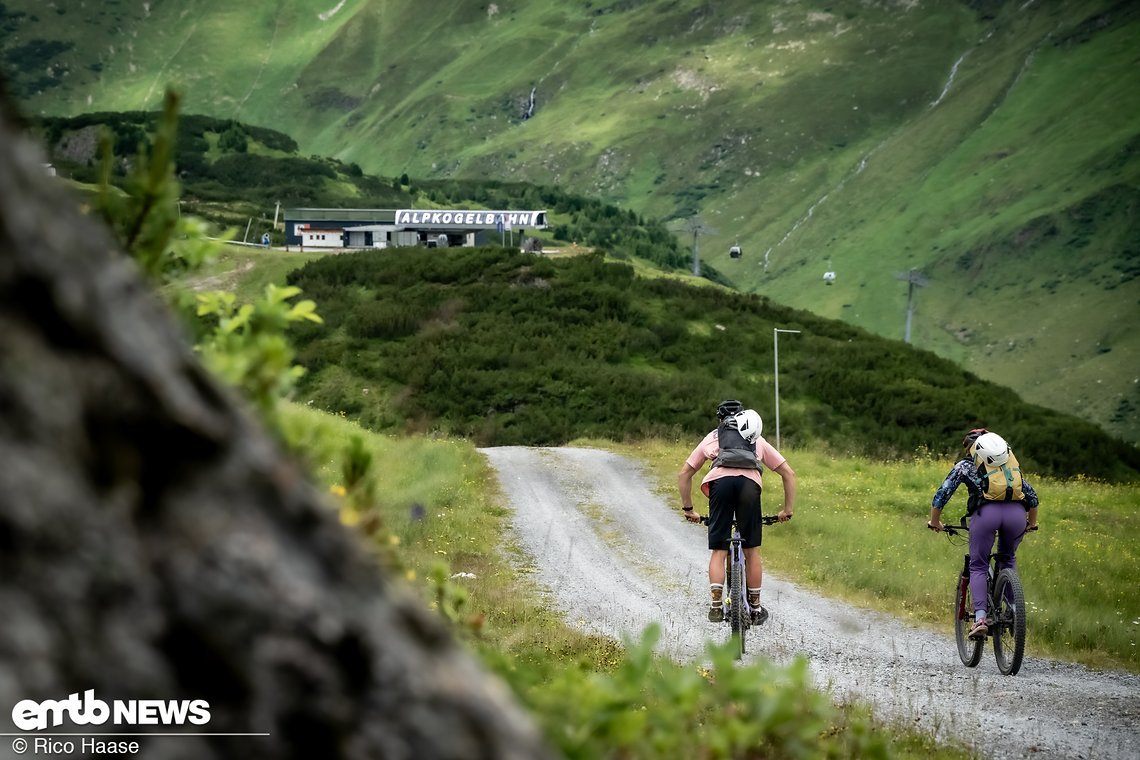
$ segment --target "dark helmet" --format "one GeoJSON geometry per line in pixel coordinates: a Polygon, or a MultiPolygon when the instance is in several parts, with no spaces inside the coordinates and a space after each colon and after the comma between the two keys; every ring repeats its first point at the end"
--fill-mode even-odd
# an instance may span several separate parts
{"type": "Polygon", "coordinates": [[[968,432],[963,439],[962,444],[963,449],[969,450],[969,449],[976,441],[980,436],[988,432],[985,428],[975,428],[968,432]]]}
{"type": "Polygon", "coordinates": [[[718,420],[722,421],[728,417],[736,414],[743,410],[743,406],[741,402],[737,400],[724,400],[719,405],[716,412],[718,420]]]}

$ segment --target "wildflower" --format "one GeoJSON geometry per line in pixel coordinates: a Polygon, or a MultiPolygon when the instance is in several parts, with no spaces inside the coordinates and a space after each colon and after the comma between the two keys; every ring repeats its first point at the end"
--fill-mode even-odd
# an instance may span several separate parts
{"type": "Polygon", "coordinates": [[[347,492],[345,486],[338,484],[334,484],[329,487],[330,492],[336,495],[341,497],[345,496],[347,492]]]}

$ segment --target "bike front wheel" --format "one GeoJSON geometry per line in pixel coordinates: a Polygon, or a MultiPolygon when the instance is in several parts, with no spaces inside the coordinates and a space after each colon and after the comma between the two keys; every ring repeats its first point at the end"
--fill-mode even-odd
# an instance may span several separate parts
{"type": "Polygon", "coordinates": [[[750,622],[750,615],[744,592],[743,584],[744,582],[742,569],[733,562],[729,568],[729,593],[730,605],[728,609],[732,636],[734,642],[737,647],[735,653],[737,659],[742,659],[745,652],[746,631],[750,622]]]}
{"type": "Polygon", "coordinates": [[[958,580],[954,605],[954,625],[955,635],[958,651],[963,664],[970,668],[975,667],[979,664],[983,651],[984,640],[972,640],[967,636],[974,620],[974,611],[968,576],[962,575],[958,580]]]}
{"type": "Polygon", "coordinates": [[[998,575],[994,589],[994,600],[996,629],[991,625],[995,656],[999,670],[1004,675],[1016,675],[1022,665],[1026,634],[1026,615],[1024,593],[1018,574],[1011,568],[1004,568],[998,575]]]}

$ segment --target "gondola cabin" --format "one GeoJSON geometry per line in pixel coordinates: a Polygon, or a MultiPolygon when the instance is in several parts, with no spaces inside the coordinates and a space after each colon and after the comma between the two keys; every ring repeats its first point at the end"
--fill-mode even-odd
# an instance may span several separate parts
{"type": "Polygon", "coordinates": [[[741,249],[739,245],[734,245],[730,247],[729,252],[730,258],[734,259],[738,259],[742,257],[742,253],[741,249]]]}
{"type": "Polygon", "coordinates": [[[823,276],[823,281],[828,285],[832,285],[836,278],[836,273],[833,271],[826,271],[823,276]]]}

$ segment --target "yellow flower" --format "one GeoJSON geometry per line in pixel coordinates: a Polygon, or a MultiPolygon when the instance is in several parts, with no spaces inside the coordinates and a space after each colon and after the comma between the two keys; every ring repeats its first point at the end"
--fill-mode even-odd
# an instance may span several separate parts
{"type": "Polygon", "coordinates": [[[339,484],[331,485],[329,489],[331,493],[341,497],[345,496],[347,492],[344,486],[339,484]]]}
{"type": "Polygon", "coordinates": [[[408,569],[405,574],[407,581],[415,581],[416,577],[416,573],[414,569],[408,569]]]}
{"type": "Polygon", "coordinates": [[[356,511],[346,507],[341,509],[339,514],[342,524],[349,527],[354,526],[359,523],[360,517],[356,511]]]}
{"type": "Polygon", "coordinates": [[[389,536],[389,543],[394,546],[399,545],[401,541],[398,535],[393,534],[389,536]]]}

